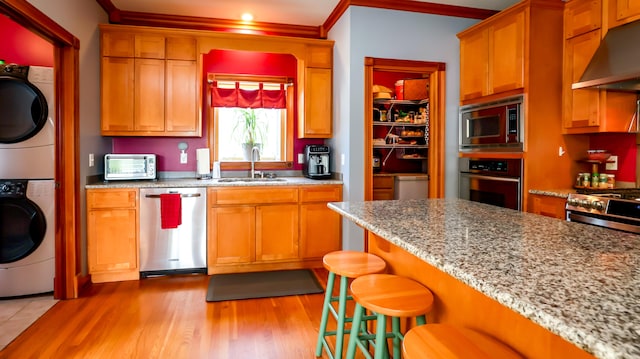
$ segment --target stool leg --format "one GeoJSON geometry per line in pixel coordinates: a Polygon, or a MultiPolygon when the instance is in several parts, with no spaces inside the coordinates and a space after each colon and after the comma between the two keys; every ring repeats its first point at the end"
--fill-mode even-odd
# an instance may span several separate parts
{"type": "Polygon", "coordinates": [[[336,344],[334,353],[335,358],[342,358],[343,351],[344,331],[345,327],[346,309],[346,303],[348,282],[348,278],[345,276],[341,276],[340,283],[340,287],[338,315],[336,340],[336,344]]]}
{"type": "Polygon", "coordinates": [[[375,359],[383,359],[387,351],[386,334],[386,316],[382,314],[377,314],[377,321],[375,345],[375,359]]]}
{"type": "Polygon", "coordinates": [[[328,277],[322,314],[317,343],[315,355],[318,357],[322,356],[323,343],[325,335],[327,324],[329,312],[330,300],[332,296],[333,289],[335,278],[335,273],[329,271],[328,277]]]}
{"type": "Polygon", "coordinates": [[[393,347],[393,358],[401,358],[401,337],[402,335],[400,331],[400,318],[398,317],[393,317],[392,320],[392,325],[393,339],[392,343],[393,347]]]}
{"type": "Polygon", "coordinates": [[[350,335],[346,356],[347,359],[354,359],[356,354],[357,343],[359,334],[359,330],[363,314],[364,308],[360,304],[356,302],[355,308],[350,335]]]}
{"type": "Polygon", "coordinates": [[[417,325],[422,325],[426,324],[426,317],[425,315],[421,315],[416,318],[417,325]]]}

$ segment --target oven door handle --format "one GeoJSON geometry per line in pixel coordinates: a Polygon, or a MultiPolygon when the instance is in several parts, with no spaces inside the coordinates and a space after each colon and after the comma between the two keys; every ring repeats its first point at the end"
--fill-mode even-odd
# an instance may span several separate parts
{"type": "Polygon", "coordinates": [[[572,212],[568,212],[567,216],[567,220],[571,222],[588,224],[607,228],[611,229],[615,229],[640,234],[640,229],[636,226],[632,225],[609,220],[592,217],[579,214],[572,212]]]}
{"type": "Polygon", "coordinates": [[[467,173],[462,172],[461,175],[470,178],[489,180],[505,182],[513,182],[517,183],[521,182],[519,178],[503,177],[492,176],[482,175],[467,173]]]}

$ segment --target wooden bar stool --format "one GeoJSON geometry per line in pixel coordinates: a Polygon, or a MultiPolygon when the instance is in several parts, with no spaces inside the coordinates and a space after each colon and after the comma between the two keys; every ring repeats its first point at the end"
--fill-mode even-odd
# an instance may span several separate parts
{"type": "Polygon", "coordinates": [[[347,351],[347,358],[351,359],[355,357],[358,347],[367,358],[372,358],[368,350],[368,343],[374,338],[375,350],[375,358],[388,358],[389,354],[387,343],[387,338],[392,338],[393,348],[393,357],[399,359],[401,351],[401,342],[404,338],[400,326],[400,318],[415,317],[418,325],[426,324],[426,314],[431,311],[434,298],[430,290],[418,282],[406,277],[388,274],[373,274],[356,278],[351,285],[351,292],[356,305],[347,351]],[[375,334],[362,333],[359,329],[365,309],[375,312],[377,322],[375,334]],[[392,322],[391,332],[387,332],[386,318],[391,316],[392,322]]]}
{"type": "Polygon", "coordinates": [[[353,251],[337,251],[326,254],[323,258],[323,265],[329,271],[321,321],[316,349],[315,357],[321,357],[323,346],[330,358],[342,358],[345,327],[345,323],[352,322],[353,318],[346,316],[346,304],[348,300],[353,300],[351,296],[347,294],[348,288],[348,279],[370,274],[383,272],[386,268],[386,262],[379,257],[365,252],[353,251]],[[326,331],[329,312],[337,322],[337,327],[335,331],[326,331]],[[336,343],[334,352],[332,354],[326,338],[330,336],[336,336],[336,343]],[[336,275],[340,276],[339,296],[333,296],[334,283],[336,275]],[[333,303],[338,301],[338,308],[337,313],[333,303]]]}
{"type": "Polygon", "coordinates": [[[402,347],[404,359],[467,359],[471,358],[478,359],[519,359],[524,358],[505,344],[492,337],[470,329],[446,324],[429,324],[413,328],[406,333],[402,347]]]}

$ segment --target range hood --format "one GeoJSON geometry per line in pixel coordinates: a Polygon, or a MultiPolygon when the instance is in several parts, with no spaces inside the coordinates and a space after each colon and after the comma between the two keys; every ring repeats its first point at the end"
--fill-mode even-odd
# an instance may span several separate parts
{"type": "Polygon", "coordinates": [[[582,76],[579,82],[572,84],[572,89],[595,88],[634,92],[640,92],[640,20],[608,30],[582,76]]]}

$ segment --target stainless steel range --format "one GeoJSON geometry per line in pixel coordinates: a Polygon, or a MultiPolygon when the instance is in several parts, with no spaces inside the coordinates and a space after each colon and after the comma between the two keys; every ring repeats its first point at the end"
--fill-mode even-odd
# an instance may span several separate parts
{"type": "Polygon", "coordinates": [[[569,194],[566,204],[567,221],[583,223],[640,234],[640,189],[630,188],[628,189],[606,189],[580,190],[583,193],[569,194]]]}

